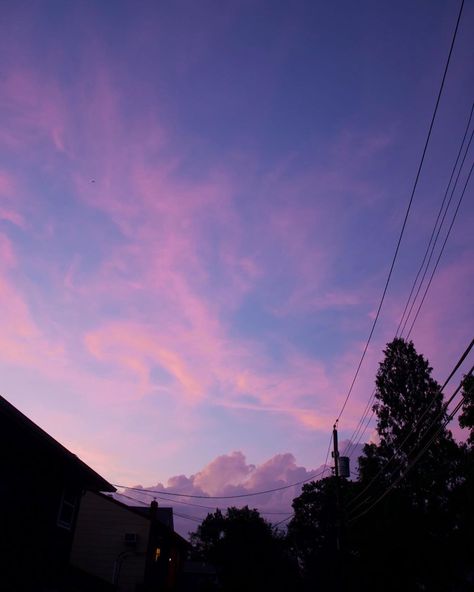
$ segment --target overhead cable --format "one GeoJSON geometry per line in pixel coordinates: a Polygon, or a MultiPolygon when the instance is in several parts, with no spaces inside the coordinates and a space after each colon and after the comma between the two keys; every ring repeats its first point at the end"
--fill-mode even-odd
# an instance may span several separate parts
{"type": "MultiPolygon", "coordinates": [[[[349,502],[348,507],[350,508],[370,487],[379,477],[395,457],[400,448],[407,440],[410,434],[413,433],[413,427],[402,443],[397,449],[392,456],[363,490],[349,502]]],[[[447,402],[443,404],[443,407],[439,414],[435,417],[425,431],[423,437],[427,435],[432,427],[433,427],[446,411],[449,405],[461,389],[464,383],[465,379],[464,377],[447,402]]],[[[448,415],[449,420],[443,423],[443,424],[435,433],[422,450],[426,451],[429,446],[434,440],[439,433],[455,415],[457,411],[452,414],[448,415]]],[[[386,492],[377,500],[380,501],[406,474],[411,468],[410,462],[396,481],[390,485],[386,492]]],[[[367,503],[368,499],[364,499],[351,510],[354,512],[360,507],[367,503]]],[[[400,466],[394,468],[390,476],[393,477],[396,472],[402,467],[400,466]]],[[[474,370],[474,366],[473,366],[466,376],[471,376],[474,370]]],[[[411,451],[412,454],[420,444],[418,442],[411,451]]],[[[420,454],[417,454],[416,459],[420,458],[420,454]]],[[[463,400],[461,399],[461,405],[463,400]]]]}
{"type": "MultiPolygon", "coordinates": [[[[444,208],[449,191],[461,156],[471,123],[474,111],[474,103],[473,101],[466,125],[465,129],[442,201],[422,260],[413,283],[394,337],[402,336],[422,286],[431,262],[432,257],[442,228],[461,174],[474,134],[474,129],[471,135],[463,156],[446,208],[444,208]],[[413,300],[411,300],[423,268],[425,268],[413,300]],[[437,226],[441,218],[441,223],[437,226]]],[[[376,390],[374,390],[368,401],[361,417],[342,454],[350,457],[362,438],[371,420],[367,421],[361,433],[363,423],[369,412],[370,405],[374,399],[376,390]],[[359,438],[355,444],[356,437],[360,433],[359,438]]],[[[415,316],[409,333],[407,337],[409,337],[421,309],[425,296],[424,297],[415,316]]],[[[432,277],[426,291],[426,294],[432,281],[432,277]]],[[[449,230],[445,241],[446,242],[449,235],[449,230]]],[[[463,191],[460,201],[464,195],[463,191]]],[[[459,203],[455,215],[459,208],[459,203]]],[[[434,268],[432,276],[436,270],[434,268]]]]}
{"type": "MultiPolygon", "coordinates": [[[[303,480],[287,485],[265,490],[250,493],[231,495],[216,496],[191,494],[179,492],[173,492],[160,490],[146,489],[146,491],[163,495],[200,499],[235,499],[251,497],[275,492],[287,489],[311,481],[324,474],[325,470],[324,470],[303,480]]],[[[116,487],[127,490],[143,492],[144,488],[131,487],[118,484],[112,484],[116,487]]]]}
{"type": "Polygon", "coordinates": [[[463,10],[465,0],[462,0],[456,23],[455,29],[453,34],[449,51],[435,105],[420,161],[418,167],[415,179],[406,211],[404,219],[397,243],[383,291],[371,329],[362,354],[352,381],[339,414],[336,419],[336,423],[339,421],[346,407],[356,381],[375,329],[387,291],[391,278],[400,247],[418,183],[428,147],[437,113],[452,55],[463,10]]]}
{"type": "MultiPolygon", "coordinates": [[[[400,443],[396,445],[395,449],[392,455],[385,464],[381,467],[379,471],[363,489],[363,490],[352,499],[350,501],[348,505],[349,507],[362,497],[384,472],[385,470],[396,457],[411,436],[414,434],[415,430],[419,430],[422,426],[422,423],[434,404],[435,400],[434,397],[423,411],[421,415],[400,443]]],[[[474,340],[473,338],[459,359],[454,368],[445,381],[440,389],[441,394],[447,385],[466,358],[474,346],[474,340]]],[[[443,407],[443,410],[452,401],[453,395],[443,407]]],[[[458,393],[456,390],[454,394],[458,393]]]]}
{"type": "MultiPolygon", "coordinates": [[[[414,458],[404,471],[399,476],[376,500],[372,502],[370,506],[349,520],[349,525],[366,514],[386,497],[386,496],[408,473],[419,460],[427,451],[439,433],[443,430],[459,411],[464,401],[463,397],[456,405],[452,412],[451,412],[443,423],[433,435],[430,439],[414,458]]],[[[472,375],[472,368],[468,375],[472,375]]],[[[360,503],[355,510],[362,505],[360,503]]],[[[460,386],[463,384],[462,381],[460,386]]]]}
{"type": "Polygon", "coordinates": [[[441,204],[423,257],[414,280],[401,317],[396,332],[395,336],[402,335],[412,310],[425,276],[442,226],[456,187],[459,178],[459,174],[462,169],[472,137],[472,134],[459,170],[458,175],[449,200],[442,220],[437,233],[436,232],[446,201],[457,167],[467,135],[471,122],[474,111],[474,102],[471,109],[462,139],[441,204]],[[429,258],[417,292],[412,303],[411,299],[428,256],[431,248],[431,253],[429,258]],[[436,233],[436,239],[433,241],[436,233]],[[410,305],[410,311],[407,310],[410,305]]]}
{"type": "Polygon", "coordinates": [[[472,174],[474,166],[474,161],[468,175],[466,181],[451,222],[444,241],[433,269],[421,301],[419,305],[407,335],[407,339],[409,338],[422,308],[431,285],[438,266],[442,256],[448,239],[463,199],[464,195],[472,174]]]}

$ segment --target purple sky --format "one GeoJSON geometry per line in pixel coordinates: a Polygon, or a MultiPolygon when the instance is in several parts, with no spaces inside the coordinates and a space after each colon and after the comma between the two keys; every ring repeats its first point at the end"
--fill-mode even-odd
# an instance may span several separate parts
{"type": "MultiPolygon", "coordinates": [[[[416,173],[457,16],[458,4],[438,1],[360,2],[92,2],[67,3],[60,1],[2,3],[0,10],[0,365],[2,395],[111,481],[149,486],[179,475],[206,474],[199,486],[212,494],[230,486],[249,488],[257,470],[261,485],[291,481],[323,464],[332,424],[344,400],[376,311],[416,173]]],[[[387,298],[368,355],[340,426],[342,440],[351,434],[370,394],[382,347],[394,334],[444,193],[474,97],[473,50],[474,5],[467,2],[426,161],[387,298]]],[[[441,382],[472,337],[474,292],[473,193],[469,186],[430,292],[412,334],[416,347],[429,358],[441,382]]]]}

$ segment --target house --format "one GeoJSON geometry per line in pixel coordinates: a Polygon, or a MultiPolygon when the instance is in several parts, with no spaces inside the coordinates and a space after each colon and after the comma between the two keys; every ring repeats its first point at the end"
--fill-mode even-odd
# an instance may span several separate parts
{"type": "Polygon", "coordinates": [[[0,395],[0,589],[4,592],[15,591],[53,592],[72,589],[67,583],[69,576],[69,559],[78,512],[84,492],[114,492],[115,488],[102,477],[29,419],[0,395]]]}
{"type": "Polygon", "coordinates": [[[112,585],[120,592],[132,592],[150,590],[156,590],[170,592],[176,590],[183,563],[190,545],[173,530],[173,519],[172,508],[159,508],[155,500],[149,507],[139,507],[129,506],[109,496],[95,492],[87,492],[83,499],[77,523],[71,556],[72,565],[112,585]]]}

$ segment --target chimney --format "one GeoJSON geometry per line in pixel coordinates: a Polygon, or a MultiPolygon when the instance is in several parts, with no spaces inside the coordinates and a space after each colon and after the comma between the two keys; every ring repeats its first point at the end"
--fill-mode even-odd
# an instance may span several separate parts
{"type": "Polygon", "coordinates": [[[157,515],[158,506],[158,502],[156,500],[152,500],[150,506],[150,517],[153,519],[155,519],[157,515]]]}

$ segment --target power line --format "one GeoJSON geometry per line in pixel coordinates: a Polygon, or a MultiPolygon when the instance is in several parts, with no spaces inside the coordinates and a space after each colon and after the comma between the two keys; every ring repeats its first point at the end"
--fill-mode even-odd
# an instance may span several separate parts
{"type": "MultiPolygon", "coordinates": [[[[430,431],[443,416],[444,413],[446,413],[451,403],[464,385],[465,379],[467,376],[471,376],[474,370],[474,365],[469,371],[465,377],[461,380],[458,386],[452,394],[450,398],[443,405],[443,407],[436,417],[432,421],[428,426],[425,431],[425,437],[430,431]]],[[[444,426],[438,428],[438,429],[427,444],[424,446],[423,450],[427,450],[426,449],[441,430],[444,427],[450,422],[445,422],[444,426]]],[[[390,475],[391,479],[395,474],[401,467],[400,463],[398,466],[393,469],[390,475]]],[[[413,453],[415,451],[416,447],[420,445],[420,441],[413,446],[411,452],[413,453]]],[[[463,396],[460,402],[462,404],[464,398],[463,396]]],[[[453,417],[457,412],[455,410],[453,417]]],[[[410,454],[408,452],[407,456],[410,454]]]]}
{"type": "Polygon", "coordinates": [[[294,515],[294,513],[291,513],[285,518],[274,524],[273,525],[275,528],[282,524],[293,517],[294,515]]]}
{"type": "MultiPolygon", "coordinates": [[[[368,415],[364,428],[361,431],[356,443],[352,441],[353,435],[350,440],[351,440],[350,444],[344,452],[343,455],[351,457],[359,444],[369,425],[371,420],[375,413],[373,408],[369,417],[368,415]]],[[[443,391],[445,387],[462,364],[474,345],[474,338],[461,357],[454,368],[441,387],[441,391],[443,391]]],[[[430,405],[425,409],[421,417],[419,418],[418,423],[420,423],[426,414],[431,408],[434,402],[435,401],[431,401],[430,405]]],[[[375,396],[376,390],[374,389],[367,406],[374,400],[375,396]]],[[[361,419],[363,419],[365,412],[364,413],[361,419]]],[[[403,446],[404,442],[400,445],[403,446]]]]}
{"type": "MultiPolygon", "coordinates": [[[[369,512],[374,507],[383,500],[393,488],[402,480],[418,461],[426,452],[441,430],[445,428],[448,424],[453,419],[460,409],[465,398],[463,397],[456,405],[452,412],[448,416],[444,422],[433,435],[423,448],[407,467],[405,471],[367,508],[349,520],[350,524],[369,512]]],[[[472,368],[468,375],[472,375],[472,368]]],[[[463,382],[462,380],[460,387],[462,386],[463,382]]],[[[459,389],[459,386],[456,390],[456,393],[459,389]]],[[[360,504],[356,507],[359,507],[363,504],[360,504]]]]}
{"type": "MultiPolygon", "coordinates": [[[[451,421],[462,405],[462,400],[456,406],[453,412],[448,417],[448,418],[427,443],[425,446],[415,458],[412,463],[408,465],[404,473],[400,474],[398,478],[393,482],[389,486],[370,506],[349,520],[350,524],[367,513],[388,495],[389,492],[402,480],[415,464],[427,450],[441,429],[445,428],[447,424],[451,421]]],[[[369,501],[366,499],[356,506],[353,511],[355,511],[369,501]]]]}
{"type": "MultiPolygon", "coordinates": [[[[256,496],[283,490],[311,481],[324,474],[326,469],[303,480],[290,484],[266,490],[251,493],[231,495],[220,496],[200,495],[148,489],[146,491],[163,495],[200,499],[236,499],[256,496]]],[[[128,486],[117,484],[112,484],[116,487],[123,489],[142,492],[146,490],[142,488],[130,487],[128,486]]]]}
{"type": "MultiPolygon", "coordinates": [[[[190,520],[195,522],[200,523],[202,522],[203,518],[199,518],[196,516],[192,516],[186,515],[176,512],[173,507],[173,514],[178,517],[190,520]]],[[[148,506],[148,504],[142,500],[120,493],[118,494],[120,496],[132,501],[144,504],[146,506],[148,506]]]]}
{"type": "Polygon", "coordinates": [[[350,452],[353,447],[353,443],[359,434],[366,417],[369,412],[370,406],[375,396],[376,390],[374,387],[372,394],[369,398],[365,407],[362,415],[357,425],[349,439],[347,444],[344,449],[342,456],[350,456],[350,452]]]}
{"type": "MultiPolygon", "coordinates": [[[[459,172],[449,200],[434,243],[433,240],[449,191],[462,151],[471,122],[474,110],[474,104],[473,102],[463,137],[453,166],[443,199],[441,204],[422,260],[413,283],[397,328],[395,336],[402,335],[416,299],[420,288],[423,283],[437,240],[447,212],[459,177],[459,172]],[[407,315],[407,311],[414,291],[431,247],[432,243],[431,254],[426,265],[425,271],[421,280],[420,285],[407,315]]],[[[465,155],[459,170],[460,173],[472,138],[472,134],[465,155]]]]}
{"type": "Polygon", "coordinates": [[[328,468],[328,462],[331,446],[333,437],[333,433],[331,430],[331,435],[329,441],[328,447],[324,464],[324,468],[322,472],[322,479],[328,468]]]}
{"type": "MultiPolygon", "coordinates": [[[[426,415],[431,409],[434,403],[434,398],[424,410],[422,414],[416,423],[411,429],[400,444],[398,445],[390,458],[373,478],[358,495],[349,502],[349,506],[353,505],[378,479],[382,475],[384,471],[395,458],[398,453],[402,448],[417,428],[423,427],[421,424],[426,415]]],[[[442,392],[452,377],[471,350],[474,345],[474,338],[463,354],[453,370],[444,383],[440,390],[442,392]]],[[[460,388],[460,384],[452,396],[442,407],[446,409],[460,388]]],[[[429,426],[425,433],[429,431],[429,426]]]]}
{"type": "MultiPolygon", "coordinates": [[[[198,507],[204,509],[214,510],[218,508],[211,506],[207,506],[184,501],[180,500],[176,500],[160,496],[154,493],[147,490],[140,490],[142,494],[154,496],[152,497],[160,500],[173,503],[186,505],[194,507],[198,507]]],[[[135,498],[130,497],[122,493],[117,494],[124,497],[128,497],[128,499],[134,500],[135,498]]],[[[136,499],[136,501],[140,501],[142,503],[147,503],[140,500],[136,499]]]]}
{"type": "MultiPolygon", "coordinates": [[[[473,138],[474,132],[472,132],[463,157],[445,210],[444,208],[446,201],[464,146],[471,123],[474,110],[474,103],[473,103],[468,117],[466,126],[442,201],[422,260],[413,283],[396,331],[395,336],[402,335],[409,319],[427,273],[435,248],[455,191],[473,138]],[[424,271],[414,297],[411,301],[423,267],[424,271]],[[444,213],[438,228],[438,224],[444,209],[444,213]]],[[[356,427],[353,432],[345,449],[343,455],[350,456],[353,450],[357,447],[367,428],[370,420],[367,421],[364,428],[361,433],[362,426],[369,411],[370,406],[374,399],[376,390],[374,390],[368,401],[361,417],[356,427]],[[360,436],[355,445],[354,443],[356,438],[360,432],[360,436]]],[[[417,312],[414,322],[416,322],[417,312]]]]}
{"type": "MultiPolygon", "coordinates": [[[[474,135],[474,130],[473,130],[461,164],[445,210],[433,244],[419,285],[418,286],[416,293],[402,327],[400,335],[404,332],[410,316],[413,310],[413,308],[418,297],[431,262],[438,239],[455,192],[470,146],[474,135]]],[[[461,201],[464,194],[462,192],[461,201]]],[[[454,217],[455,219],[457,211],[456,211],[454,217]]],[[[444,244],[442,249],[444,249],[444,244]]],[[[449,237],[449,230],[448,235],[449,237]]]]}
{"type": "Polygon", "coordinates": [[[442,392],[446,386],[460,367],[474,346],[474,339],[472,339],[470,343],[458,361],[454,368],[449,375],[443,384],[441,388],[442,392]]]}
{"type": "Polygon", "coordinates": [[[353,379],[341,409],[337,418],[336,423],[340,420],[351,394],[374,332],[388,288],[399,250],[414,197],[425,158],[440,101],[446,78],[463,10],[465,0],[462,0],[445,67],[435,106],[419,164],[406,212],[389,271],[375,317],[367,340],[353,379]]]}
{"type": "MultiPolygon", "coordinates": [[[[407,339],[409,338],[420,312],[430,287],[446,244],[460,206],[462,202],[467,186],[471,176],[474,165],[473,163],[467,178],[452,220],[437,260],[429,281],[426,287],[424,294],[412,323],[409,333],[407,335],[407,339]]],[[[402,329],[402,333],[409,318],[423,282],[441,229],[455,189],[470,145],[474,135],[474,131],[473,131],[457,176],[455,184],[445,212],[436,236],[427,264],[417,291],[402,329]]],[[[359,443],[368,426],[370,419],[367,420],[364,429],[361,433],[359,438],[355,444],[353,442],[356,436],[355,436],[360,430],[362,426],[362,423],[367,415],[370,404],[374,399],[376,390],[375,389],[368,401],[359,422],[349,440],[349,442],[343,454],[349,456],[359,443]]],[[[471,119],[474,108],[474,103],[469,120],[471,119]]],[[[398,334],[402,321],[401,319],[397,332],[398,334]]],[[[410,299],[413,291],[414,283],[409,299],[410,299]]],[[[458,366],[453,370],[453,374],[457,370],[458,366]]],[[[418,278],[418,274],[415,280],[415,284],[418,278]]],[[[437,223],[436,223],[433,232],[435,231],[437,223]]],[[[424,262],[428,250],[425,254],[424,262]]],[[[454,172],[454,169],[451,177],[452,178],[454,172]]],[[[404,315],[407,307],[406,305],[404,315]]],[[[374,412],[372,410],[372,417],[374,412]]],[[[432,239],[430,238],[430,244],[432,239]]],[[[458,155],[459,158],[460,151],[458,155]]],[[[450,182],[448,186],[449,189],[450,182]]]]}
{"type": "Polygon", "coordinates": [[[137,498],[132,497],[122,493],[118,493],[117,495],[121,495],[120,496],[132,501],[141,503],[147,506],[148,506],[147,502],[144,502],[144,501],[137,498]]]}
{"type": "MultiPolygon", "coordinates": [[[[275,527],[278,526],[290,518],[294,515],[293,513],[283,512],[273,512],[271,511],[267,512],[259,510],[259,514],[264,515],[283,515],[286,517],[272,525],[275,527]]],[[[193,516],[183,514],[176,512],[173,507],[173,512],[176,516],[187,519],[197,522],[201,523],[204,519],[203,517],[193,516]]],[[[137,502],[148,506],[147,502],[131,496],[122,493],[116,494],[127,499],[131,501],[137,502]]],[[[222,509],[208,506],[204,506],[196,504],[188,503],[187,505],[215,510],[222,509]]],[[[171,501],[174,503],[180,503],[185,504],[187,503],[177,500],[165,500],[167,501],[171,501]]],[[[165,498],[157,498],[160,499],[167,499],[165,498]]]]}
{"type": "MultiPolygon", "coordinates": [[[[373,408],[370,416],[367,415],[367,411],[371,402],[373,402],[376,392],[375,388],[359,421],[358,426],[351,436],[349,442],[342,455],[351,457],[351,456],[356,449],[366,431],[375,412],[373,408]],[[354,434],[360,431],[360,434],[356,442],[353,442],[354,434]],[[364,416],[368,416],[364,427],[361,431],[364,416]]],[[[441,388],[441,393],[445,387],[462,364],[474,345],[474,339],[473,339],[445,381],[441,388]]],[[[422,421],[426,414],[431,408],[434,403],[433,399],[419,419],[418,424],[422,421]]],[[[400,447],[402,447],[411,434],[410,432],[405,440],[401,443],[400,447]]],[[[386,464],[388,465],[390,461],[386,464]]]]}
{"type": "Polygon", "coordinates": [[[192,516],[182,514],[175,512],[173,514],[181,518],[185,519],[201,524],[203,520],[199,518],[192,516]]]}
{"type": "MultiPolygon", "coordinates": [[[[333,432],[331,432],[331,436],[330,437],[327,451],[324,464],[324,468],[321,474],[321,478],[324,478],[324,474],[325,474],[328,468],[328,462],[333,436],[333,432]]],[[[294,512],[293,512],[283,519],[273,525],[274,527],[278,527],[281,524],[294,517],[294,512]]]]}
{"type": "Polygon", "coordinates": [[[372,409],[371,413],[367,417],[366,422],[362,431],[361,431],[357,441],[355,443],[348,454],[345,454],[350,457],[351,457],[354,452],[356,451],[357,447],[362,439],[369,426],[370,422],[372,419],[375,413],[374,409],[372,409]]]}
{"type": "MultiPolygon", "coordinates": [[[[190,520],[195,522],[200,523],[202,522],[203,518],[199,518],[196,516],[192,516],[186,515],[176,512],[173,507],[173,514],[178,517],[190,520]]],[[[146,506],[148,506],[148,504],[142,500],[120,493],[118,494],[120,496],[132,501],[144,504],[146,506]]]]}
{"type": "MultiPolygon", "coordinates": [[[[190,502],[163,497],[158,495],[154,492],[146,489],[135,488],[134,490],[140,492],[145,495],[150,495],[155,498],[163,501],[180,504],[186,505],[194,507],[198,507],[204,509],[214,510],[219,509],[214,506],[210,506],[198,504],[190,502]]],[[[127,490],[132,488],[126,487],[127,490]]],[[[119,495],[125,495],[120,493],[119,495]]]]}
{"type": "Polygon", "coordinates": [[[416,322],[429,290],[435,274],[439,263],[442,256],[448,239],[464,196],[467,187],[474,167],[474,161],[471,167],[460,197],[449,228],[442,246],[440,251],[436,262],[431,274],[429,281],[426,287],[424,292],[423,297],[419,305],[407,336],[409,338],[416,322]]]}
{"type": "MultiPolygon", "coordinates": [[[[410,435],[413,433],[416,426],[414,426],[410,431],[401,444],[397,448],[392,456],[377,474],[361,492],[351,500],[348,506],[350,506],[362,496],[379,477],[395,457],[397,453],[406,442],[410,435]]],[[[442,409],[439,414],[435,417],[425,430],[424,436],[429,433],[430,430],[442,416],[446,411],[449,405],[460,390],[465,382],[465,377],[459,384],[447,402],[443,404],[442,409]]],[[[411,467],[409,464],[403,473],[399,477],[388,489],[385,493],[379,500],[387,494],[406,474],[411,467]]],[[[423,449],[425,451],[429,446],[436,436],[449,422],[450,420],[438,429],[428,443],[423,449]]],[[[369,500],[365,499],[360,502],[353,508],[353,512],[365,504],[369,500]]],[[[402,467],[399,464],[392,472],[390,476],[391,477],[402,467]]],[[[473,365],[466,376],[471,376],[474,370],[474,366],[473,365]]],[[[413,453],[418,444],[415,445],[411,452],[413,453]]],[[[427,408],[421,417],[425,415],[427,408]]],[[[417,422],[417,426],[421,419],[417,422]]],[[[416,458],[419,458],[419,454],[416,458]]],[[[451,418],[454,417],[455,413],[451,418]]]]}
{"type": "MultiPolygon", "coordinates": [[[[474,164],[473,164],[468,175],[452,220],[429,281],[426,287],[424,294],[412,323],[407,339],[409,338],[420,312],[427,295],[452,228],[462,201],[473,170],[474,164]]],[[[474,135],[473,131],[464,155],[454,186],[435,239],[420,283],[407,315],[400,336],[404,330],[418,296],[425,277],[447,212],[450,204],[472,140],[474,135]]],[[[343,454],[349,456],[359,443],[368,426],[371,418],[368,419],[356,443],[354,444],[355,435],[360,432],[364,419],[367,415],[370,404],[375,399],[375,388],[367,403],[363,413],[355,429],[343,454]]],[[[434,234],[444,202],[444,199],[431,237],[421,265],[419,271],[420,272],[422,268],[434,234]]],[[[446,197],[464,141],[467,131],[467,127],[451,176],[445,196],[446,197]]],[[[418,277],[418,273],[414,283],[408,300],[397,330],[397,335],[418,277]]],[[[470,123],[474,108],[474,103],[469,118],[470,123]]],[[[458,366],[453,371],[454,374],[458,366]]]]}
{"type": "MultiPolygon", "coordinates": [[[[391,457],[378,472],[359,494],[358,494],[349,502],[349,506],[353,505],[378,479],[389,465],[392,462],[414,432],[417,429],[421,428],[424,418],[434,405],[435,400],[434,397],[425,408],[417,421],[412,427],[403,439],[401,443],[397,445],[391,457]]],[[[442,393],[444,389],[466,358],[474,346],[474,339],[473,339],[461,356],[453,369],[445,381],[440,389],[440,393],[442,393]]],[[[452,398],[442,407],[446,407],[451,402],[452,398]]]]}
{"type": "MultiPolygon", "coordinates": [[[[224,509],[218,506],[210,506],[179,500],[172,499],[164,497],[158,495],[148,490],[144,489],[140,490],[142,494],[149,495],[154,498],[162,500],[168,502],[190,506],[214,511],[218,509],[224,509]]],[[[286,515],[288,512],[267,511],[263,511],[259,510],[260,514],[271,515],[286,515]]],[[[124,494],[120,493],[117,495],[122,495],[127,498],[124,494]]]]}

